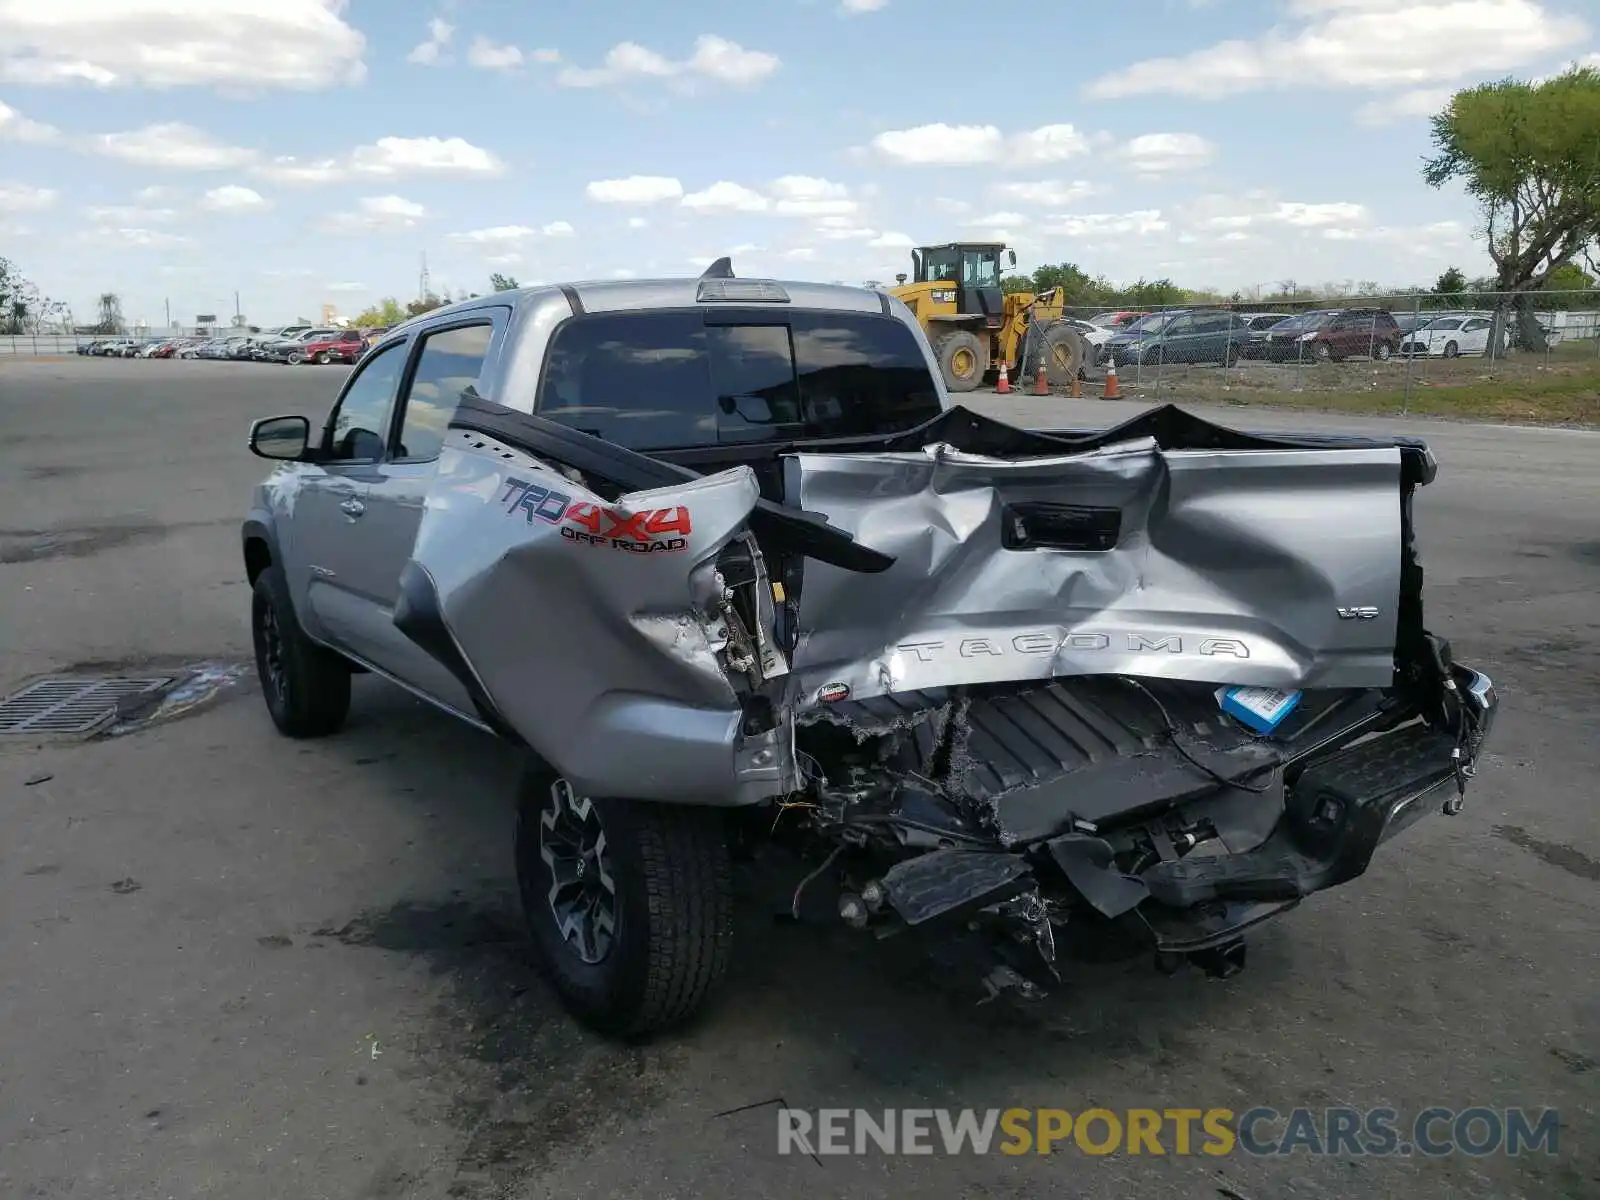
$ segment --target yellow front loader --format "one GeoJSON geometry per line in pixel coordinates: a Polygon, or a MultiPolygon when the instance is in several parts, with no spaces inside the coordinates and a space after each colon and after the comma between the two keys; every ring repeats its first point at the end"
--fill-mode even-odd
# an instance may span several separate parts
{"type": "Polygon", "coordinates": [[[1001,271],[1015,267],[1015,252],[1001,243],[954,243],[913,249],[913,273],[909,282],[902,274],[891,292],[912,310],[934,349],[948,392],[973,391],[1005,363],[1014,380],[1033,379],[1042,355],[1050,385],[1067,384],[1078,377],[1086,358],[1082,337],[1065,320],[1065,290],[1057,288],[1042,294],[1002,291],[1001,271]]]}

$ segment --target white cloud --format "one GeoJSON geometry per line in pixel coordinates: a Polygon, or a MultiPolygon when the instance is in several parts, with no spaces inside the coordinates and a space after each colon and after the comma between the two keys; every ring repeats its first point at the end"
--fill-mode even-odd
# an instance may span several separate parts
{"type": "Polygon", "coordinates": [[[1533,0],[1296,0],[1289,7],[1298,25],[1274,27],[1256,40],[1227,40],[1184,56],[1150,59],[1123,66],[1089,83],[1086,93],[1101,100],[1156,92],[1211,98],[1266,88],[1347,87],[1366,88],[1421,87],[1471,75],[1501,72],[1541,59],[1585,39],[1590,31],[1582,19],[1554,12],[1533,0]]]}
{"type": "Polygon", "coordinates": [[[624,178],[594,181],[587,184],[586,195],[592,202],[615,204],[653,204],[681,198],[684,190],[677,178],[667,177],[635,175],[624,178]]]}
{"type": "Polygon", "coordinates": [[[119,0],[5,0],[0,5],[0,79],[31,85],[155,86],[210,86],[234,91],[253,88],[313,89],[364,79],[364,36],[343,19],[344,0],[119,0]]]}
{"type": "Polygon", "coordinates": [[[341,293],[360,292],[367,290],[367,285],[362,282],[332,282],[325,285],[325,291],[341,293]]]}
{"type": "Polygon", "coordinates": [[[932,202],[935,209],[943,213],[954,215],[963,215],[970,212],[972,207],[970,202],[954,198],[938,197],[932,202]]]}
{"type": "Polygon", "coordinates": [[[632,79],[670,79],[682,81],[707,80],[734,85],[751,85],[769,76],[780,67],[780,58],[767,52],[747,50],[736,43],[714,35],[703,35],[696,39],[692,56],[683,60],[671,60],[653,50],[632,42],[617,43],[607,52],[603,65],[597,68],[566,67],[556,74],[556,83],[568,87],[597,87],[632,79]]]}
{"type": "Polygon", "coordinates": [[[736,183],[727,181],[718,181],[705,189],[684,196],[680,202],[683,207],[705,214],[716,214],[766,212],[770,202],[759,193],[736,183]]]}
{"type": "Polygon", "coordinates": [[[1425,118],[1443,110],[1450,102],[1454,92],[1448,88],[1424,88],[1410,90],[1385,100],[1369,102],[1358,109],[1356,116],[1359,123],[1369,126],[1377,126],[1393,124],[1403,120],[1425,118]]]}
{"type": "Polygon", "coordinates": [[[482,35],[475,37],[468,50],[467,60],[470,65],[478,69],[508,71],[522,65],[524,58],[522,51],[514,44],[498,44],[482,35]]]}
{"type": "Polygon", "coordinates": [[[406,62],[421,65],[433,65],[439,62],[442,53],[452,40],[456,28],[441,18],[436,17],[431,19],[428,26],[429,34],[427,39],[413,48],[407,56],[406,62]]]}
{"type": "Polygon", "coordinates": [[[887,249],[909,249],[915,244],[911,237],[901,232],[887,231],[868,241],[867,245],[872,248],[887,249]]]}
{"type": "Polygon", "coordinates": [[[1262,193],[1251,193],[1242,197],[1200,196],[1190,202],[1187,212],[1190,221],[1196,228],[1212,230],[1240,230],[1269,226],[1303,229],[1357,229],[1370,221],[1369,211],[1362,204],[1346,201],[1313,203],[1293,201],[1277,201],[1262,193]]]}
{"type": "Polygon", "coordinates": [[[263,210],[269,207],[268,202],[257,192],[250,188],[239,185],[224,185],[207,191],[200,200],[200,207],[207,210],[221,212],[254,212],[263,210]]]}
{"type": "Polygon", "coordinates": [[[1069,124],[1048,125],[1007,137],[995,125],[971,125],[951,126],[941,122],[900,130],[887,131],[874,137],[869,145],[881,158],[898,165],[967,165],[983,163],[1034,164],[1062,161],[1089,153],[1089,139],[1069,124]]]}
{"type": "Polygon", "coordinates": [[[255,175],[279,184],[292,185],[310,185],[331,183],[343,180],[348,174],[346,164],[331,158],[312,160],[303,160],[293,156],[277,156],[252,168],[255,175]]]}
{"type": "Polygon", "coordinates": [[[640,229],[647,228],[651,222],[646,218],[636,216],[628,218],[627,223],[628,227],[634,229],[640,229]]]}
{"type": "Polygon", "coordinates": [[[807,261],[814,260],[817,252],[811,247],[796,247],[783,252],[782,257],[787,260],[794,261],[807,261]]]}
{"type": "Polygon", "coordinates": [[[1054,216],[1037,228],[1037,232],[1045,236],[1056,236],[1072,238],[1100,238],[1159,233],[1170,229],[1170,224],[1158,209],[1135,211],[1123,214],[1062,214],[1054,216]]]}
{"type": "Polygon", "coordinates": [[[848,190],[844,185],[822,178],[799,175],[787,175],[775,180],[768,186],[767,193],[773,201],[773,211],[780,215],[795,216],[834,216],[847,215],[856,212],[859,205],[849,197],[848,190]]]}
{"type": "Polygon", "coordinates": [[[398,232],[414,227],[428,215],[423,206],[400,196],[390,195],[361,198],[355,210],[331,214],[322,221],[322,228],[329,232],[365,233],[398,232]]]}
{"type": "Polygon", "coordinates": [[[504,225],[448,234],[448,240],[493,249],[500,253],[508,253],[531,239],[541,236],[548,237],[571,237],[575,231],[572,225],[565,221],[554,221],[539,228],[523,225],[504,225]]]}
{"type": "Polygon", "coordinates": [[[170,207],[156,208],[140,205],[101,205],[97,206],[86,206],[82,211],[87,220],[97,225],[136,226],[167,223],[177,219],[178,211],[170,207]]]}
{"type": "Polygon", "coordinates": [[[60,193],[52,189],[21,183],[0,182],[0,213],[10,212],[39,211],[52,207],[58,198],[60,193]]]}
{"type": "Polygon", "coordinates": [[[141,189],[135,193],[135,199],[141,203],[150,204],[172,199],[176,196],[174,190],[165,186],[153,185],[141,189]]]}
{"type": "Polygon", "coordinates": [[[1089,139],[1069,124],[1053,124],[1013,136],[1009,141],[1005,161],[1030,164],[1039,164],[1063,161],[1087,154],[1089,150],[1089,139]]]}
{"type": "Polygon", "coordinates": [[[0,139],[6,139],[27,142],[47,142],[56,138],[59,131],[49,125],[27,119],[14,109],[0,101],[0,139]]]}
{"type": "Polygon", "coordinates": [[[1027,216],[1014,212],[999,212],[981,216],[967,220],[964,224],[970,227],[979,228],[1001,229],[1028,224],[1030,220],[1027,216]]]}
{"type": "Polygon", "coordinates": [[[356,148],[342,159],[302,160],[292,156],[277,157],[258,165],[253,172],[260,177],[284,184],[320,184],[352,179],[432,175],[436,176],[493,178],[504,174],[507,166],[491,152],[459,137],[442,138],[432,137],[407,138],[390,136],[356,148]]]}
{"type": "Polygon", "coordinates": [[[256,159],[256,152],[246,148],[230,146],[191,126],[176,122],[149,125],[133,131],[90,136],[85,143],[93,152],[143,166],[196,171],[232,169],[248,165],[256,159]]]}
{"type": "MultiPolygon", "coordinates": [[[[1096,193],[1100,189],[1088,181],[1076,181],[1042,180],[1040,181],[1003,183],[995,185],[990,189],[996,197],[1016,203],[1046,207],[1061,207],[1072,204],[1096,193]]],[[[967,211],[968,206],[960,201],[962,205],[961,211],[967,211]]]]}
{"type": "Polygon", "coordinates": [[[193,244],[193,239],[186,236],[151,230],[140,227],[118,227],[107,225],[91,228],[80,235],[82,240],[112,247],[131,247],[155,249],[169,249],[193,244]]]}
{"type": "Polygon", "coordinates": [[[558,49],[550,48],[541,48],[533,51],[530,57],[537,62],[545,64],[554,64],[562,61],[562,55],[558,49]]]}
{"type": "Polygon", "coordinates": [[[964,165],[993,161],[1002,151],[1004,140],[999,128],[991,125],[949,126],[941,122],[902,130],[893,130],[878,134],[871,141],[871,147],[883,158],[900,165],[964,165]]]}
{"type": "Polygon", "coordinates": [[[1217,156],[1217,146],[1205,138],[1192,133],[1159,133],[1139,136],[1131,139],[1123,149],[1122,156],[1125,162],[1138,172],[1145,175],[1158,175],[1193,170],[1208,164],[1217,156]]]}
{"type": "Polygon", "coordinates": [[[841,0],[840,11],[846,14],[852,15],[878,11],[888,6],[889,0],[841,0]]]}

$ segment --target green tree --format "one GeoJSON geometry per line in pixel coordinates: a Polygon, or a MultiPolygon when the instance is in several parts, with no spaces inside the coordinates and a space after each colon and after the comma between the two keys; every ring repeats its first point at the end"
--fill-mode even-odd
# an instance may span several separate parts
{"type": "MultiPolygon", "coordinates": [[[[1445,110],[1432,118],[1432,140],[1436,154],[1424,163],[1424,180],[1434,188],[1459,180],[1479,205],[1488,252],[1496,267],[1496,290],[1506,294],[1518,313],[1516,340],[1526,350],[1544,350],[1545,337],[1532,315],[1528,293],[1543,287],[1550,273],[1582,256],[1590,262],[1600,231],[1600,69],[1576,67],[1540,83],[1506,79],[1457,92],[1445,110]]],[[[1506,301],[1497,308],[1497,331],[1503,321],[1506,301]]]]}
{"type": "Polygon", "coordinates": [[[517,289],[521,286],[514,276],[495,272],[490,275],[490,283],[493,291],[498,292],[517,289]]]}
{"type": "Polygon", "coordinates": [[[1545,290],[1556,292],[1582,292],[1592,290],[1596,284],[1596,278],[1575,264],[1569,263],[1556,268],[1548,273],[1545,280],[1545,290]]]}
{"type": "Polygon", "coordinates": [[[352,326],[361,328],[390,327],[403,323],[409,316],[407,309],[392,297],[386,297],[377,304],[351,318],[350,322],[352,326]]]}
{"type": "Polygon", "coordinates": [[[1465,292],[1467,287],[1467,280],[1463,272],[1458,268],[1452,265],[1445,270],[1438,278],[1432,290],[1434,295],[1449,297],[1456,297],[1465,292]]]}
{"type": "Polygon", "coordinates": [[[405,306],[405,311],[408,317],[415,317],[444,306],[448,303],[448,299],[430,292],[426,296],[407,302],[405,306]]]}

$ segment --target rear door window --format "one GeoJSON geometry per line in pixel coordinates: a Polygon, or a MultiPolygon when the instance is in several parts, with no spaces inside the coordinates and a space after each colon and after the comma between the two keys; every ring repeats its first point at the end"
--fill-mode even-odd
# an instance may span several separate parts
{"type": "Polygon", "coordinates": [[[896,432],[922,424],[942,412],[939,394],[914,333],[897,320],[864,314],[766,311],[744,322],[736,311],[720,310],[711,315],[694,312],[600,314],[572,319],[557,331],[547,361],[536,413],[541,416],[639,451],[778,440],[856,436],[896,432]]]}

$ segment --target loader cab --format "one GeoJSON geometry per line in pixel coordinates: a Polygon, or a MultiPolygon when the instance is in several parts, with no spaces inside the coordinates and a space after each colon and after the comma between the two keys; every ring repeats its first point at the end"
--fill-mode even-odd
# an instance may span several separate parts
{"type": "Polygon", "coordinates": [[[1001,270],[1015,268],[1016,254],[1002,243],[952,243],[939,246],[920,247],[913,250],[914,283],[952,282],[955,286],[957,311],[961,315],[982,317],[988,328],[999,329],[1004,321],[1004,298],[1000,282],[1001,270]]]}

